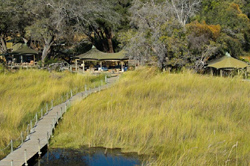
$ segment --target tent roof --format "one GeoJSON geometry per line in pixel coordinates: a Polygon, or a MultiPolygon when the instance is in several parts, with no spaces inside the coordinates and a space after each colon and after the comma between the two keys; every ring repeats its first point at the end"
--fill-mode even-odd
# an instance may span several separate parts
{"type": "Polygon", "coordinates": [[[83,54],[79,55],[74,58],[78,59],[76,58],[83,60],[127,60],[128,58],[125,51],[121,51],[117,53],[105,53],[100,51],[93,46],[91,50],[83,54]]]}
{"type": "Polygon", "coordinates": [[[244,68],[248,66],[248,64],[247,63],[240,60],[236,59],[232,57],[228,54],[227,54],[221,58],[215,60],[208,64],[208,67],[212,67],[217,69],[234,68],[244,68]]]}
{"type": "Polygon", "coordinates": [[[25,44],[19,45],[21,44],[19,44],[17,49],[12,52],[12,54],[22,54],[27,55],[34,54],[38,54],[38,51],[35,50],[30,48],[25,44]]]}

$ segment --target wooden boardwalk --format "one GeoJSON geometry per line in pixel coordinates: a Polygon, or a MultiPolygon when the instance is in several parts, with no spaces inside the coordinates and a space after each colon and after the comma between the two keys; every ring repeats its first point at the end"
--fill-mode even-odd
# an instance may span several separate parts
{"type": "Polygon", "coordinates": [[[28,165],[27,163],[29,159],[33,158],[35,155],[39,154],[40,150],[47,145],[49,140],[53,133],[54,128],[58,124],[58,120],[62,118],[62,115],[66,112],[69,105],[73,102],[77,100],[81,100],[85,98],[89,95],[91,94],[107,88],[111,86],[118,78],[119,77],[112,77],[108,79],[107,80],[107,84],[104,85],[90,90],[78,93],[70,98],[70,99],[63,103],[53,107],[47,114],[43,116],[33,128],[33,132],[29,135],[29,139],[28,139],[17,149],[0,161],[0,166],[17,166],[28,165]]]}

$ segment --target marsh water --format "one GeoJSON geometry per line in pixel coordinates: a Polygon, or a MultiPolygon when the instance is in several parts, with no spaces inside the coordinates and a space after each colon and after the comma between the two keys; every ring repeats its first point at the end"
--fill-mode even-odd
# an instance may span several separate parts
{"type": "Polygon", "coordinates": [[[101,148],[84,148],[83,150],[61,149],[52,149],[47,151],[34,165],[35,166],[68,166],[66,165],[73,166],[137,166],[142,164],[140,158],[141,157],[136,154],[132,153],[128,154],[123,154],[119,149],[113,150],[109,150],[101,148]]]}

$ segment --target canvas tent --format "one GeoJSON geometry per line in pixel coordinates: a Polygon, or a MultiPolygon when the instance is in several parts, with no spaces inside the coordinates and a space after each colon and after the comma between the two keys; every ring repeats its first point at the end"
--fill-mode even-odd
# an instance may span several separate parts
{"type": "Polygon", "coordinates": [[[19,43],[14,46],[13,45],[13,50],[10,54],[18,61],[15,62],[20,63],[34,61],[36,61],[38,58],[38,51],[35,50],[28,47],[27,44],[21,44],[19,43]]]}
{"type": "Polygon", "coordinates": [[[101,68],[102,66],[102,62],[113,61],[121,62],[121,67],[123,72],[124,61],[127,61],[129,59],[125,51],[121,51],[117,53],[106,53],[99,51],[94,45],[91,50],[85,53],[74,57],[76,65],[77,67],[77,60],[81,60],[82,62],[83,69],[84,69],[85,63],[85,61],[98,61],[100,65],[101,68]]]}
{"type": "Polygon", "coordinates": [[[91,50],[83,54],[76,56],[75,59],[86,60],[95,60],[100,61],[117,60],[119,61],[124,60],[128,60],[128,56],[127,58],[126,53],[125,51],[121,51],[117,53],[106,53],[99,51],[94,45],[91,50]]]}
{"type": "Polygon", "coordinates": [[[230,56],[227,52],[225,56],[210,63],[209,63],[208,67],[212,67],[218,69],[241,69],[247,67],[248,65],[247,63],[240,60],[234,58],[230,56]]]}
{"type": "Polygon", "coordinates": [[[232,57],[231,56],[229,53],[225,53],[227,54],[221,58],[217,59],[213,61],[208,64],[208,67],[214,68],[218,70],[220,70],[222,76],[222,71],[225,70],[243,69],[247,67],[248,65],[247,63],[240,60],[236,59],[232,57]]]}

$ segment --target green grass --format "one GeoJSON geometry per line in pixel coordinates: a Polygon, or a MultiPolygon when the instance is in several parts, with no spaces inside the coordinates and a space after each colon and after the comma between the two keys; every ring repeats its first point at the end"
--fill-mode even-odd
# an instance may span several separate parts
{"type": "Polygon", "coordinates": [[[250,165],[250,103],[250,82],[245,82],[238,78],[225,78],[197,75],[186,72],[178,74],[159,73],[154,69],[142,69],[137,71],[125,73],[115,87],[93,95],[71,107],[70,111],[66,115],[60,124],[51,143],[52,147],[73,148],[80,148],[85,145],[92,147],[100,146],[104,147],[113,148],[117,147],[122,148],[124,152],[136,152],[149,155],[148,162],[154,165],[250,165]]]}
{"type": "MultiPolygon", "coordinates": [[[[0,140],[0,156],[8,152],[10,148],[3,152],[2,149],[8,145],[11,139],[16,140],[20,135],[21,131],[25,130],[30,120],[34,118],[36,111],[40,113],[40,109],[43,108],[45,113],[45,106],[47,102],[50,109],[51,101],[52,99],[55,105],[60,103],[66,100],[66,92],[70,95],[69,93],[72,89],[74,94],[78,91],[84,90],[86,84],[88,85],[93,84],[100,80],[104,76],[84,76],[67,72],[58,73],[54,72],[50,73],[46,71],[32,70],[22,70],[16,73],[5,73],[0,74],[0,140]]],[[[17,142],[14,143],[17,145],[17,142]]]]}

